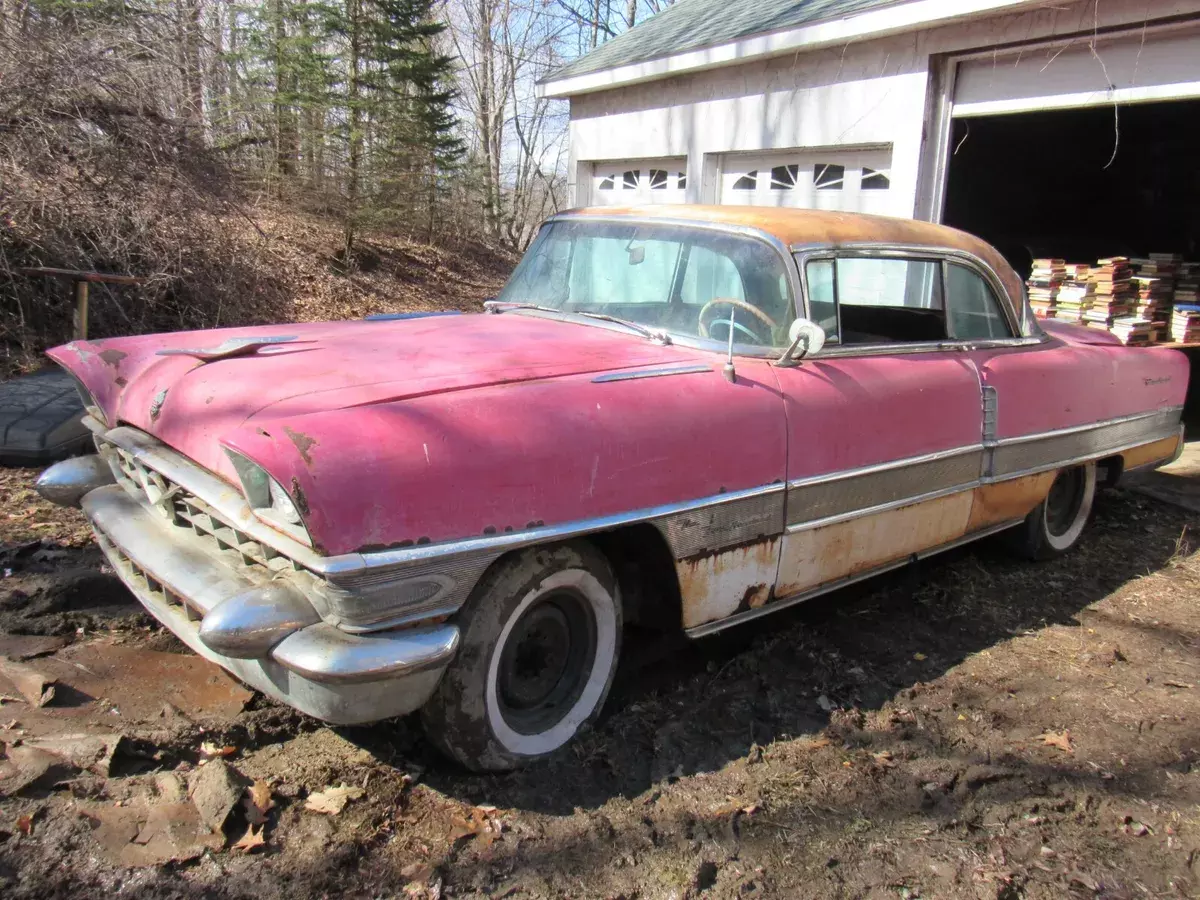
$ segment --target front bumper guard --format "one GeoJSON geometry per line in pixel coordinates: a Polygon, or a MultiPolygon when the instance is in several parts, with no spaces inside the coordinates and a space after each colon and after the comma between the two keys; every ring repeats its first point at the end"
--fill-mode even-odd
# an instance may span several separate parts
{"type": "Polygon", "coordinates": [[[82,508],[94,527],[99,544],[113,568],[147,610],[191,648],[255,688],[310,715],[335,724],[359,724],[405,714],[421,707],[432,693],[458,648],[459,630],[451,623],[365,634],[348,634],[329,624],[306,617],[296,599],[306,604],[285,578],[256,582],[240,574],[214,553],[204,541],[172,525],[116,485],[96,488],[82,498],[82,508]],[[233,618],[229,610],[252,610],[236,627],[213,627],[233,618]],[[270,605],[272,595],[280,601],[278,612],[270,605]]]}

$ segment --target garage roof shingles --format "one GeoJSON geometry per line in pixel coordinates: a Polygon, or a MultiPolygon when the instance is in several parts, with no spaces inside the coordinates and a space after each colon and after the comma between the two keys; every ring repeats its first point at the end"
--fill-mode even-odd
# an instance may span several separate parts
{"type": "Polygon", "coordinates": [[[900,0],[733,0],[680,0],[676,4],[550,75],[547,80],[553,81],[652,60],[682,52],[719,45],[747,37],[854,14],[875,8],[893,5],[900,0]]]}

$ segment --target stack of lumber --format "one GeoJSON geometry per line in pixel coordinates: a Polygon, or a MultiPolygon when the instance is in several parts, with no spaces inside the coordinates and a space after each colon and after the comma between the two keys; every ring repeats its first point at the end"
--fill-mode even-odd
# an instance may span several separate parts
{"type": "Polygon", "coordinates": [[[1056,303],[1061,286],[1066,279],[1067,270],[1065,260],[1044,258],[1034,260],[1031,275],[1027,283],[1030,305],[1035,314],[1043,318],[1055,317],[1056,303]]]}

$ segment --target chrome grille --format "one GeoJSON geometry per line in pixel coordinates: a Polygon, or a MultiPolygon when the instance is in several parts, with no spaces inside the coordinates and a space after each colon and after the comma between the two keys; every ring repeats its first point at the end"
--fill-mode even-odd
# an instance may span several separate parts
{"type": "Polygon", "coordinates": [[[219,516],[213,508],[199,497],[144,464],[128,451],[110,443],[103,443],[101,447],[122,486],[177,527],[185,528],[209,542],[212,547],[233,564],[259,570],[268,577],[284,571],[303,570],[301,566],[272,548],[251,538],[219,516]]]}
{"type": "Polygon", "coordinates": [[[204,613],[189,604],[186,599],[169,589],[136,563],[102,532],[96,529],[96,538],[109,561],[118,571],[124,581],[139,594],[157,600],[169,608],[181,610],[187,621],[198,627],[204,613]]]}

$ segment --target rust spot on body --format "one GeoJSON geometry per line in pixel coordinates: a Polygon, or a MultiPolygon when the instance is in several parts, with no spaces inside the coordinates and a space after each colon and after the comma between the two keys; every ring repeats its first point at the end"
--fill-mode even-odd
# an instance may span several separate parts
{"type": "Polygon", "coordinates": [[[107,349],[98,354],[100,359],[107,364],[114,367],[119,366],[120,362],[129,355],[126,352],[115,349],[107,349]]]}
{"type": "Polygon", "coordinates": [[[1133,448],[1121,454],[1123,461],[1123,469],[1127,470],[1157,462],[1161,462],[1171,458],[1175,454],[1181,437],[1171,437],[1133,448]]]}
{"type": "Polygon", "coordinates": [[[307,517],[309,513],[309,508],[306,497],[297,478],[294,475],[291,480],[291,484],[293,495],[293,499],[297,509],[301,515],[307,517]]]}
{"type": "Polygon", "coordinates": [[[850,577],[946,543],[961,536],[965,532],[973,501],[974,490],[966,490],[959,493],[788,535],[783,548],[779,572],[778,596],[787,597],[845,577],[850,577]]]}
{"type": "Polygon", "coordinates": [[[1051,471],[981,486],[975,490],[967,531],[971,532],[991,525],[1024,517],[1038,505],[1047,495],[1056,475],[1055,471],[1051,471]]]}
{"type": "Polygon", "coordinates": [[[694,555],[675,563],[682,601],[683,626],[688,628],[727,617],[741,609],[761,607],[769,601],[776,573],[780,541],[779,537],[761,539],[694,555]]]}
{"type": "Polygon", "coordinates": [[[414,541],[409,539],[387,544],[368,544],[358,547],[355,552],[364,553],[373,553],[407,548],[414,545],[414,541]]]}
{"type": "Polygon", "coordinates": [[[300,454],[302,459],[306,465],[311,465],[313,459],[308,451],[319,442],[302,432],[298,432],[285,425],[284,430],[287,435],[295,445],[300,454]]]}
{"type": "Polygon", "coordinates": [[[163,388],[152,400],[149,409],[149,417],[152,422],[156,421],[160,414],[168,393],[169,389],[163,388]]]}
{"type": "Polygon", "coordinates": [[[762,607],[767,603],[769,595],[769,586],[763,582],[746,588],[742,599],[741,608],[754,609],[762,607]]]}

